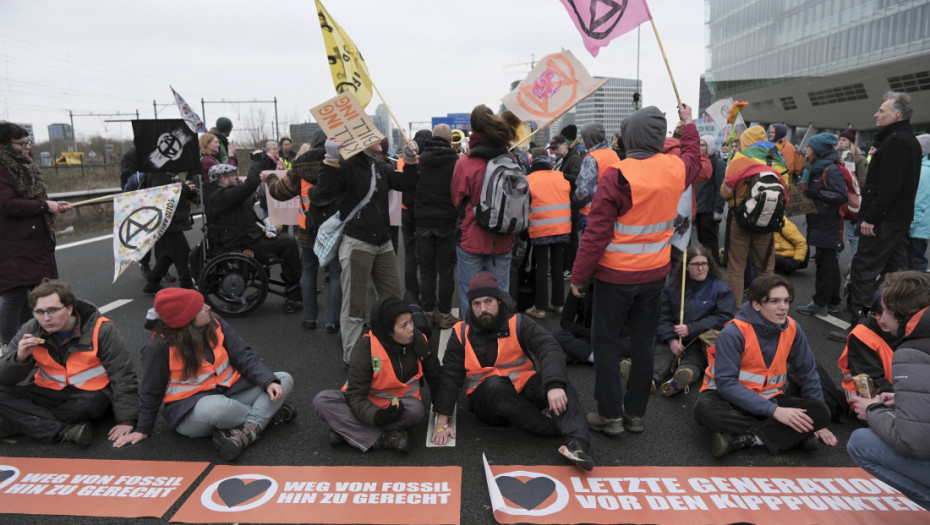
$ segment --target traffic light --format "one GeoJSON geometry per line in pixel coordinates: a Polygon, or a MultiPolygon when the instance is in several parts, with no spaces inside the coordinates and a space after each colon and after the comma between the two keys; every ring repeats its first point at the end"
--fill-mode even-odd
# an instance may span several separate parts
{"type": "Polygon", "coordinates": [[[634,111],[636,111],[640,109],[640,93],[638,92],[634,92],[632,97],[633,99],[634,111]]]}

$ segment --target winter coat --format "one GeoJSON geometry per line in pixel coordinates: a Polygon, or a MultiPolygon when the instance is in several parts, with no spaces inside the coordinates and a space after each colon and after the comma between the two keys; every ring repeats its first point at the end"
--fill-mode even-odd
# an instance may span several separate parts
{"type": "MultiPolygon", "coordinates": [[[[213,166],[221,163],[218,157],[212,156],[201,156],[201,179],[203,184],[207,184],[208,180],[208,175],[209,169],[213,166]]],[[[257,163],[253,164],[254,167],[257,163]]]]}
{"type": "Polygon", "coordinates": [[[930,157],[923,157],[921,165],[920,180],[914,204],[914,215],[909,234],[910,238],[921,239],[930,239],[930,157]]]}
{"type": "MultiPolygon", "coordinates": [[[[215,313],[212,313],[214,327],[222,330],[224,337],[223,345],[232,367],[242,375],[231,387],[218,387],[212,391],[202,391],[185,398],[164,404],[163,416],[170,428],[175,429],[184,417],[193,409],[199,400],[208,395],[221,395],[230,396],[257,385],[264,391],[273,382],[279,382],[277,378],[262,361],[257,358],[249,346],[227,322],[215,313]]],[[[139,416],[136,431],[151,436],[159,408],[163,401],[170,377],[170,347],[168,341],[156,332],[146,342],[141,351],[142,384],[139,393],[139,416]]],[[[211,363],[216,362],[212,348],[205,344],[205,360],[211,363]]]]}
{"type": "Polygon", "coordinates": [[[860,185],[860,191],[866,180],[869,164],[865,154],[856,148],[858,154],[854,161],[852,152],[850,148],[837,149],[841,162],[847,163],[845,162],[853,163],[855,167],[854,173],[851,173],[858,178],[860,185]]]}
{"type": "MultiPolygon", "coordinates": [[[[568,381],[567,377],[565,355],[558,343],[547,330],[539,325],[526,315],[512,313],[510,306],[501,301],[498,328],[492,331],[486,331],[477,324],[471,311],[467,312],[468,338],[482,367],[493,366],[497,358],[498,351],[497,338],[510,336],[509,319],[514,315],[519,315],[517,339],[523,351],[533,363],[534,368],[541,376],[543,388],[547,391],[554,388],[564,388],[568,381]]],[[[466,376],[465,359],[465,349],[460,337],[460,325],[456,325],[443,357],[437,396],[434,400],[434,409],[439,414],[452,415],[466,376]]]]}
{"type": "Polygon", "coordinates": [[[877,150],[871,159],[865,186],[862,190],[862,203],[858,216],[861,222],[877,225],[884,221],[911,223],[914,213],[914,203],[920,177],[921,155],[921,147],[910,127],[910,120],[901,120],[888,125],[876,135],[877,150]]]}
{"type": "Polygon", "coordinates": [[[705,181],[695,182],[693,187],[696,201],[696,213],[701,214],[723,213],[724,209],[724,201],[720,194],[719,189],[723,182],[724,176],[726,172],[726,161],[716,153],[707,156],[712,166],[712,173],[710,179],[705,181]]]}
{"type": "Polygon", "coordinates": [[[785,224],[780,232],[775,232],[773,236],[774,240],[774,249],[776,255],[793,259],[799,263],[803,263],[807,259],[808,249],[807,240],[794,223],[790,220],[785,220],[785,224]]]}
{"type": "Polygon", "coordinates": [[[259,174],[262,170],[259,163],[254,163],[251,168],[245,181],[235,186],[222,187],[214,183],[205,183],[203,187],[205,211],[211,240],[224,249],[233,249],[246,247],[264,235],[264,229],[257,224],[258,218],[254,211],[254,194],[261,182],[259,174]]]}
{"type": "MultiPolygon", "coordinates": [[[[353,350],[348,376],[345,398],[354,415],[364,424],[373,427],[377,426],[374,419],[380,408],[368,399],[373,373],[371,357],[371,337],[377,338],[387,353],[395,375],[399,381],[406,383],[418,372],[417,362],[421,362],[423,369],[423,379],[428,386],[431,394],[434,398],[440,375],[440,365],[437,355],[432,352],[429,342],[419,330],[414,330],[414,341],[407,345],[399,345],[383,330],[384,322],[379,317],[379,302],[371,310],[371,332],[368,337],[360,337],[353,350]]],[[[381,367],[388,366],[383,362],[381,367]]]]}
{"type": "Polygon", "coordinates": [[[451,188],[454,168],[459,157],[452,148],[449,142],[438,138],[431,138],[426,141],[426,147],[420,156],[419,165],[420,176],[415,193],[415,219],[417,227],[450,229],[454,228],[458,213],[452,201],[451,188]]]}
{"type": "MultiPolygon", "coordinates": [[[[286,201],[301,195],[302,180],[316,186],[325,153],[324,149],[311,149],[293,160],[292,168],[287,171],[285,177],[279,179],[276,175],[270,175],[266,181],[269,189],[268,194],[274,199],[280,201],[286,201]]],[[[323,206],[316,205],[312,198],[314,188],[312,186],[308,193],[310,204],[308,211],[307,229],[303,228],[299,225],[295,225],[295,236],[301,246],[312,248],[319,227],[322,222],[336,211],[335,202],[328,202],[323,206]],[[324,219],[322,216],[324,207],[326,212],[324,219]]]]}
{"type": "Polygon", "coordinates": [[[55,253],[56,244],[53,233],[49,231],[43,215],[49,212],[46,200],[31,198],[23,198],[17,193],[11,176],[4,166],[0,164],[0,255],[0,294],[15,287],[38,284],[44,278],[57,278],[58,274],[55,253]]]}
{"type": "MultiPolygon", "coordinates": [[[[78,299],[75,304],[74,311],[78,321],[73,337],[63,342],[58,335],[46,333],[35,319],[31,319],[22,325],[10,342],[7,351],[0,359],[0,385],[15,385],[28,378],[28,382],[32,384],[37,366],[35,359],[31,356],[22,363],[18,363],[15,359],[20,340],[28,333],[47,340],[44,345],[49,351],[50,357],[63,366],[72,352],[81,352],[88,348],[92,348],[94,329],[101,314],[95,305],[83,300],[78,299]]],[[[116,422],[135,421],[138,415],[138,380],[125,341],[113,322],[105,322],[101,325],[98,336],[97,356],[106,371],[107,377],[110,382],[102,391],[110,399],[116,422]]]]}
{"type": "Polygon", "coordinates": [[[831,149],[815,161],[810,168],[810,177],[805,195],[813,200],[816,206],[816,213],[807,215],[807,241],[810,246],[841,251],[844,245],[843,238],[843,218],[840,212],[840,207],[847,202],[847,195],[845,179],[843,173],[836,164],[839,160],[837,152],[831,149]]]}
{"type": "Polygon", "coordinates": [[[556,169],[562,172],[565,177],[572,185],[573,191],[575,186],[576,180],[580,172],[585,153],[571,148],[562,159],[556,169]]]}
{"type": "MultiPolygon", "coordinates": [[[[728,323],[720,333],[715,345],[716,350],[714,378],[718,394],[725,400],[739,409],[757,416],[771,417],[778,406],[775,400],[766,399],[747,388],[738,381],[742,356],[745,349],[745,343],[742,333],[734,323],[728,323]]],[[[796,334],[787,359],[788,364],[796,374],[803,398],[823,401],[822,387],[815,359],[801,326],[796,323],[796,334]]],[[[751,323],[760,346],[765,366],[770,366],[776,354],[778,342],[782,332],[787,328],[788,322],[780,326],[775,325],[762,317],[760,313],[753,309],[751,301],[745,301],[735,318],[751,323]]]]}
{"type": "MultiPolygon", "coordinates": [[[[703,281],[696,281],[686,277],[684,321],[689,330],[689,335],[681,341],[686,345],[703,333],[709,330],[721,330],[726,322],[734,317],[735,302],[733,293],[726,281],[709,276],[703,281]]],[[[657,333],[657,342],[665,342],[678,337],[674,331],[674,326],[680,324],[681,302],[680,280],[677,286],[668,286],[663,290],[657,333]]]]}
{"type": "Polygon", "coordinates": [[[490,142],[482,133],[474,132],[469,139],[469,155],[460,158],[454,167],[451,190],[453,205],[460,210],[464,209],[464,215],[461,225],[461,239],[459,246],[464,250],[473,254],[505,254],[511,252],[513,245],[513,234],[498,235],[478,225],[475,218],[474,208],[479,203],[483,180],[488,161],[499,155],[507,152],[507,145],[490,142]]]}
{"type": "Polygon", "coordinates": [[[894,408],[882,407],[867,411],[867,420],[870,428],[896,451],[909,458],[923,460],[930,459],[930,439],[926,439],[930,431],[930,315],[926,308],[913,316],[919,320],[910,332],[905,332],[904,338],[896,348],[892,361],[892,373],[894,380],[894,408]]]}

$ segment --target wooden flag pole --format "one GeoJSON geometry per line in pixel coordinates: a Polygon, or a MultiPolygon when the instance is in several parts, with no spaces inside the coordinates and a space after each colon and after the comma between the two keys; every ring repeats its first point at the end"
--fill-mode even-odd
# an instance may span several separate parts
{"type": "Polygon", "coordinates": [[[82,201],[76,203],[72,203],[69,205],[73,208],[74,207],[91,204],[99,203],[112,200],[115,198],[115,194],[109,195],[82,201]]]}
{"type": "MultiPolygon", "coordinates": [[[[400,124],[398,120],[391,110],[389,106],[383,96],[378,89],[375,83],[371,81],[372,87],[377,94],[380,100],[381,100],[392,119],[397,126],[402,135],[405,146],[408,141],[407,137],[403,130],[403,128],[400,124]]],[[[392,137],[388,137],[389,142],[392,137]]],[[[388,152],[384,152],[385,154],[388,152]]]]}
{"type": "Polygon", "coordinates": [[[673,75],[663,46],[654,22],[650,16],[650,22],[654,32],[664,61],[668,71],[675,95],[680,106],[681,101],[673,75]]]}

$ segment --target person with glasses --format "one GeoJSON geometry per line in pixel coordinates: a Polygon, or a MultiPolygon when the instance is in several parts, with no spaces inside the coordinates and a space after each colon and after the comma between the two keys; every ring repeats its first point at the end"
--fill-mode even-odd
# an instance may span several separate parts
{"type": "Polygon", "coordinates": [[[687,248],[684,306],[684,317],[682,323],[682,265],[681,260],[669,276],[669,284],[663,292],[655,352],[653,376],[653,390],[659,385],[662,395],[669,397],[675,395],[700,379],[702,371],[706,366],[706,353],[709,346],[713,345],[719,331],[735,314],[733,292],[722,277],[710,252],[700,244],[687,248]]]}
{"type": "Polygon", "coordinates": [[[830,446],[838,444],[836,438],[827,427],[831,414],[823,398],[823,392],[815,358],[802,329],[787,313],[794,296],[794,287],[786,278],[776,275],[763,275],[752,281],[747,292],[748,298],[732,321],[726,324],[708,353],[708,363],[701,392],[693,411],[698,424],[712,432],[711,452],[714,457],[722,457],[736,450],[764,445],[771,453],[777,454],[799,445],[806,451],[815,451],[819,440],[830,446]],[[786,394],[788,369],[790,365],[801,390],[799,398],[786,394]]]}
{"type": "Polygon", "coordinates": [[[20,126],[7,122],[0,122],[0,255],[0,351],[9,342],[22,324],[30,318],[27,302],[27,293],[45,278],[58,278],[58,272],[54,253],[56,244],[54,225],[58,215],[71,208],[68,202],[49,200],[45,181],[37,165],[29,155],[31,144],[28,132],[20,126]]]}
{"type": "Polygon", "coordinates": [[[115,325],[89,302],[76,299],[69,285],[61,281],[45,279],[27,295],[34,318],[23,324],[0,359],[0,439],[20,433],[48,443],[54,442],[73,443],[86,448],[91,442],[93,433],[92,422],[101,417],[112,407],[116,423],[107,434],[111,442],[133,431],[138,411],[138,382],[125,342],[115,325]]]}

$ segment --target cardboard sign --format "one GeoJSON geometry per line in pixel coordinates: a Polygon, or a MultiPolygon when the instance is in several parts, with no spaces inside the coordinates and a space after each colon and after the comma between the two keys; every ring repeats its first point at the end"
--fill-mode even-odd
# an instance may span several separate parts
{"type": "Polygon", "coordinates": [[[886,523],[913,525],[930,523],[930,514],[894,489],[859,468],[741,467],[598,467],[584,475],[576,467],[526,466],[491,466],[483,459],[495,518],[500,523],[661,523],[667,525],[750,523],[816,523],[822,525],[842,525],[886,523]]]}
{"type": "Polygon", "coordinates": [[[356,523],[400,524],[458,524],[460,517],[461,485],[461,467],[310,467],[216,466],[170,521],[174,522],[197,523],[324,523],[333,524],[356,523]]]}
{"type": "Polygon", "coordinates": [[[328,137],[334,136],[343,143],[339,151],[343,159],[347,159],[362,151],[371,144],[378,143],[384,138],[364,111],[352,91],[347,91],[309,110],[328,137]]]}
{"type": "Polygon", "coordinates": [[[197,478],[209,464],[205,462],[173,462],[0,457],[0,510],[5,513],[115,517],[162,517],[197,478]]]}
{"type": "Polygon", "coordinates": [[[788,202],[785,208],[785,212],[786,216],[792,216],[816,213],[816,205],[813,200],[804,195],[804,190],[808,188],[806,183],[800,183],[799,185],[788,185],[788,202]]]}
{"type": "MultiPolygon", "coordinates": [[[[296,196],[286,201],[280,201],[273,198],[270,194],[267,183],[263,183],[265,186],[265,195],[270,223],[277,225],[297,225],[299,220],[300,201],[300,197],[296,196]]],[[[286,177],[287,170],[272,170],[271,173],[275,174],[280,180],[286,177]]]]}

